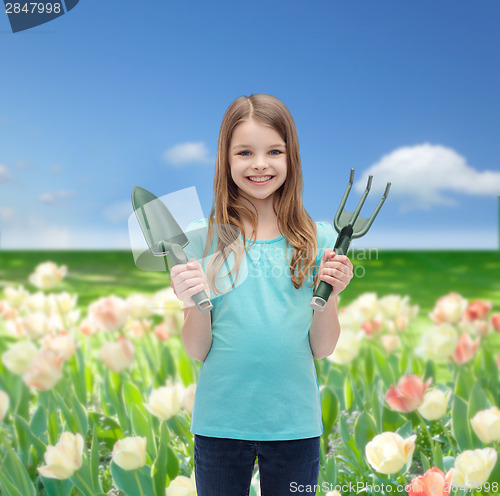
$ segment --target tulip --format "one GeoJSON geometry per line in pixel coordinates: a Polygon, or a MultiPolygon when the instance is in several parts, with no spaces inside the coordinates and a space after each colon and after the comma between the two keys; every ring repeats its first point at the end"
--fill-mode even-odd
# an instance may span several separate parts
{"type": "Polygon", "coordinates": [[[460,320],[467,305],[467,300],[457,293],[451,291],[451,293],[438,299],[434,308],[430,315],[435,324],[449,323],[451,324],[456,323],[460,320]]]}
{"type": "Polygon", "coordinates": [[[363,314],[363,319],[367,321],[373,320],[379,311],[376,293],[365,293],[361,295],[351,304],[351,308],[355,309],[363,314]]]}
{"type": "Polygon", "coordinates": [[[416,478],[411,481],[409,485],[408,496],[449,496],[451,488],[451,481],[454,469],[450,469],[446,475],[437,467],[433,467],[426,471],[424,475],[416,478]]]}
{"type": "Polygon", "coordinates": [[[455,351],[451,358],[458,364],[461,365],[473,359],[475,355],[480,342],[480,340],[472,341],[470,337],[467,333],[463,333],[460,337],[455,351]]]}
{"type": "Polygon", "coordinates": [[[497,441],[500,441],[500,409],[496,406],[491,407],[491,408],[477,412],[471,420],[472,427],[478,438],[485,444],[497,441]]]}
{"type": "Polygon", "coordinates": [[[113,461],[121,468],[125,470],[136,470],[142,467],[146,464],[146,437],[127,437],[116,442],[113,449],[112,456],[113,461]]]}
{"type": "Polygon", "coordinates": [[[388,295],[379,299],[379,306],[382,313],[385,318],[392,320],[402,313],[403,310],[409,299],[409,297],[402,297],[398,295],[388,295]]]}
{"type": "Polygon", "coordinates": [[[426,391],[422,404],[417,409],[424,418],[428,420],[437,420],[443,417],[446,413],[451,392],[448,390],[445,392],[438,388],[434,388],[434,389],[426,391]]]}
{"type": "Polygon", "coordinates": [[[10,399],[8,395],[5,391],[1,390],[0,391],[0,421],[1,423],[4,419],[6,415],[9,408],[10,403],[10,399]]]}
{"type": "Polygon", "coordinates": [[[452,479],[452,485],[468,489],[475,488],[482,485],[487,482],[496,463],[497,459],[497,454],[494,448],[482,448],[484,449],[467,450],[458,455],[455,460],[455,468],[452,479]]]}
{"type": "Polygon", "coordinates": [[[458,341],[457,333],[455,329],[452,325],[444,323],[440,325],[432,327],[422,334],[420,344],[416,351],[417,354],[436,361],[446,360],[452,356],[456,349],[458,341]]]}
{"type": "Polygon", "coordinates": [[[124,299],[111,295],[112,296],[100,298],[89,306],[89,316],[98,328],[108,331],[115,331],[121,329],[126,323],[128,316],[128,309],[124,299]]]}
{"type": "Polygon", "coordinates": [[[376,436],[365,446],[365,455],[368,462],[377,472],[384,474],[393,474],[399,471],[411,460],[415,447],[415,440],[417,436],[413,435],[404,440],[399,434],[391,432],[384,432],[376,436]]]}
{"type": "Polygon", "coordinates": [[[63,293],[49,295],[49,299],[53,310],[59,312],[64,315],[69,313],[75,309],[77,302],[78,297],[76,294],[72,295],[66,292],[61,292],[63,293]]]}
{"type": "Polygon", "coordinates": [[[1,317],[6,320],[11,320],[18,316],[19,314],[19,310],[11,306],[8,301],[4,300],[0,302],[0,317],[1,317]]]}
{"type": "Polygon", "coordinates": [[[347,307],[339,307],[339,320],[342,330],[347,330],[356,331],[360,330],[362,325],[365,320],[362,312],[357,310],[355,306],[351,305],[347,307]]]}
{"type": "Polygon", "coordinates": [[[164,321],[154,327],[154,333],[160,341],[167,341],[171,336],[171,335],[167,326],[164,321]]]}
{"type": "Polygon", "coordinates": [[[166,316],[175,314],[182,310],[183,306],[182,302],[178,299],[171,287],[170,287],[163,290],[156,292],[153,297],[152,310],[156,315],[166,316]]]}
{"type": "Polygon", "coordinates": [[[22,307],[29,293],[28,290],[27,292],[21,284],[17,289],[12,287],[5,287],[4,292],[7,301],[12,308],[17,309],[22,307]]]}
{"type": "Polygon", "coordinates": [[[185,390],[181,402],[183,407],[190,415],[192,414],[195,396],[196,388],[196,384],[190,384],[185,390]]]}
{"type": "Polygon", "coordinates": [[[470,303],[469,303],[464,312],[463,316],[467,321],[471,321],[479,319],[485,319],[487,315],[491,309],[493,305],[491,301],[487,302],[482,300],[476,300],[470,303]]]}
{"type": "Polygon", "coordinates": [[[152,298],[145,296],[141,294],[134,294],[127,298],[126,302],[128,309],[130,315],[133,319],[140,320],[148,318],[151,314],[152,310],[152,298]]]}
{"type": "Polygon", "coordinates": [[[48,349],[40,349],[31,361],[22,377],[23,380],[28,387],[32,387],[44,391],[51,390],[62,377],[62,368],[64,360],[58,353],[48,349]]]}
{"type": "Polygon", "coordinates": [[[27,315],[22,318],[22,324],[24,328],[25,334],[32,339],[36,339],[44,336],[56,330],[56,324],[55,320],[44,313],[40,312],[35,312],[27,315]]]}
{"type": "Polygon", "coordinates": [[[381,336],[381,342],[387,354],[389,354],[395,351],[399,348],[401,343],[400,339],[398,335],[390,334],[385,334],[381,336]]]}
{"type": "Polygon", "coordinates": [[[166,496],[197,496],[195,477],[194,471],[190,478],[180,475],[170,482],[170,485],[166,489],[166,496]]]}
{"type": "Polygon", "coordinates": [[[26,297],[25,304],[26,308],[30,313],[41,312],[45,314],[49,314],[52,310],[52,306],[50,298],[40,291],[34,294],[30,294],[26,297]]]}
{"type": "Polygon", "coordinates": [[[123,329],[127,334],[136,338],[141,338],[145,336],[147,332],[149,332],[151,325],[151,320],[141,319],[143,320],[137,320],[129,319],[123,329]]]}
{"type": "Polygon", "coordinates": [[[385,398],[390,407],[394,410],[402,412],[411,412],[421,405],[423,401],[425,391],[432,381],[432,377],[430,378],[424,383],[420,377],[411,374],[400,378],[396,387],[392,385],[386,394],[385,398]]]}
{"type": "Polygon", "coordinates": [[[106,342],[101,348],[98,356],[105,365],[113,372],[119,373],[129,367],[133,363],[135,348],[133,344],[129,339],[119,335],[117,342],[106,342]]]}
{"type": "Polygon", "coordinates": [[[182,398],[185,390],[181,384],[177,384],[173,387],[170,382],[168,384],[157,389],[153,390],[149,398],[149,402],[145,406],[148,411],[163,421],[167,420],[180,412],[182,398]]]}
{"type": "Polygon", "coordinates": [[[74,353],[77,347],[72,335],[67,333],[66,331],[62,331],[56,335],[54,333],[44,337],[42,341],[42,346],[46,349],[50,349],[63,358],[64,362],[65,361],[69,360],[74,353]]]}
{"type": "Polygon", "coordinates": [[[496,332],[500,332],[500,313],[496,313],[492,315],[490,319],[490,322],[493,328],[496,332]]]}
{"type": "Polygon", "coordinates": [[[54,446],[49,445],[44,455],[45,465],[38,468],[39,473],[44,477],[64,480],[73,476],[75,472],[79,470],[82,465],[83,439],[82,435],[78,433],[75,435],[69,432],[63,432],[58,443],[54,446]]]}
{"type": "Polygon", "coordinates": [[[80,332],[85,336],[91,336],[95,334],[100,331],[90,317],[85,317],[82,321],[78,327],[79,332],[80,332]]]}
{"type": "Polygon", "coordinates": [[[67,272],[66,266],[58,267],[54,262],[46,262],[37,266],[34,273],[29,276],[29,282],[35,286],[43,290],[51,289],[58,285],[67,272]]]}
{"type": "Polygon", "coordinates": [[[328,360],[334,363],[345,365],[353,361],[358,356],[361,344],[361,340],[362,332],[355,332],[345,328],[340,334],[340,336],[333,354],[327,357],[328,360]]]}
{"type": "Polygon", "coordinates": [[[15,374],[20,375],[25,373],[31,361],[36,354],[38,349],[32,341],[19,341],[10,346],[8,350],[2,354],[2,361],[6,368],[15,374]]]}
{"type": "Polygon", "coordinates": [[[363,322],[361,325],[361,329],[365,332],[365,336],[370,339],[371,338],[372,338],[379,333],[382,329],[382,321],[377,318],[371,319],[373,320],[363,322]]]}

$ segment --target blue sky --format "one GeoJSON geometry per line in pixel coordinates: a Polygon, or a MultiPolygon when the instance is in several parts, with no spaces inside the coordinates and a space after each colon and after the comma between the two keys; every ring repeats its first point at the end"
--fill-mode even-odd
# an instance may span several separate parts
{"type": "Polygon", "coordinates": [[[494,249],[498,247],[498,196],[500,192],[500,33],[498,23],[500,4],[495,0],[450,0],[430,1],[374,0],[303,2],[289,1],[147,2],[82,0],[72,11],[45,25],[13,35],[6,15],[0,12],[0,51],[2,62],[0,82],[0,249],[28,248],[129,248],[128,218],[132,212],[130,193],[136,183],[160,196],[195,187],[201,209],[186,207],[193,216],[201,210],[208,216],[213,196],[213,178],[218,133],[223,114],[235,97],[265,92],[279,97],[289,107],[298,129],[304,180],[304,205],[314,219],[332,221],[348,181],[351,166],[356,169],[355,184],[346,207],[352,212],[371,172],[374,184],[361,215],[368,216],[378,202],[387,181],[393,182],[390,195],[367,236],[353,242],[352,248],[469,248],[494,249]]]}

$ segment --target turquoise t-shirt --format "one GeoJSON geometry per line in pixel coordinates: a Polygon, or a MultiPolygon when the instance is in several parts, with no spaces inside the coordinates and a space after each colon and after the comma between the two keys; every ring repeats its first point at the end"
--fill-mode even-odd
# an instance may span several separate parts
{"type": "MultiPolygon", "coordinates": [[[[309,438],[321,435],[323,430],[318,382],[309,340],[309,332],[314,312],[310,305],[314,289],[307,287],[312,283],[315,272],[297,289],[293,286],[285,254],[286,240],[281,236],[274,239],[255,242],[244,257],[236,287],[224,294],[212,295],[212,346],[205,360],[201,365],[194,401],[191,423],[191,433],[207,436],[248,440],[285,440],[309,438]]],[[[207,219],[202,219],[191,224],[185,231],[191,242],[185,247],[186,256],[201,261],[207,233],[207,219]]],[[[326,222],[316,222],[318,247],[316,262],[318,267],[325,249],[334,247],[337,235],[332,225],[326,222]]],[[[217,282],[217,288],[231,288],[231,280],[224,284],[217,282]]],[[[232,253],[227,261],[235,261],[232,253]]],[[[203,266],[206,273],[207,259],[203,266]]],[[[214,239],[212,249],[217,245],[214,239]]],[[[289,250],[291,260],[292,246],[289,250]]]]}

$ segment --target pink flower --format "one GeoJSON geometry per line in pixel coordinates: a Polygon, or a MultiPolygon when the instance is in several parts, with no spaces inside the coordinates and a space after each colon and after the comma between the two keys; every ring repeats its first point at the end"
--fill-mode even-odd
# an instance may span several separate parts
{"type": "Polygon", "coordinates": [[[156,326],[155,325],[154,332],[155,334],[160,341],[167,341],[171,336],[171,335],[165,322],[162,322],[162,323],[156,326]]]}
{"type": "Polygon", "coordinates": [[[111,295],[111,296],[101,298],[89,306],[89,316],[97,328],[109,331],[114,331],[120,329],[125,325],[128,315],[128,308],[125,300],[121,298],[111,295]]]}
{"type": "Polygon", "coordinates": [[[102,362],[111,370],[116,373],[119,373],[129,367],[132,363],[134,358],[135,348],[132,342],[127,338],[120,335],[118,338],[117,342],[107,342],[102,346],[98,355],[102,362]]]}
{"type": "Polygon", "coordinates": [[[493,328],[496,332],[500,332],[500,313],[496,313],[491,316],[490,321],[493,328]]]}
{"type": "Polygon", "coordinates": [[[491,300],[490,302],[486,302],[482,300],[476,300],[468,304],[465,310],[464,315],[465,320],[471,321],[479,319],[484,319],[493,306],[491,300]]]}
{"type": "Polygon", "coordinates": [[[49,349],[41,349],[32,359],[26,371],[23,375],[22,378],[26,385],[44,391],[52,389],[62,377],[62,367],[65,359],[57,353],[49,349]]]}
{"type": "Polygon", "coordinates": [[[423,476],[420,476],[412,480],[409,485],[408,496],[449,496],[451,487],[451,481],[454,470],[452,467],[446,475],[437,467],[432,467],[431,469],[427,470],[423,476]]]}
{"type": "Polygon", "coordinates": [[[480,340],[472,341],[469,335],[464,332],[460,337],[455,351],[451,358],[458,364],[461,365],[471,360],[475,355],[480,342],[480,340]]]}
{"type": "Polygon", "coordinates": [[[464,311],[467,306],[467,300],[465,299],[459,294],[455,292],[452,292],[440,298],[439,298],[431,314],[429,315],[435,324],[448,323],[453,324],[458,322],[461,318],[464,311]]]}
{"type": "Polygon", "coordinates": [[[401,377],[396,387],[392,385],[385,396],[385,398],[390,407],[394,410],[402,412],[411,412],[421,405],[423,401],[425,391],[432,381],[430,377],[424,384],[420,377],[411,374],[406,376],[401,377]]]}

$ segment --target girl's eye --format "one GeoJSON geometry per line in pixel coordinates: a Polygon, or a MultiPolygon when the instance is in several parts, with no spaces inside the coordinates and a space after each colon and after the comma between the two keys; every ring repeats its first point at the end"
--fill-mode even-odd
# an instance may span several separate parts
{"type": "MultiPolygon", "coordinates": [[[[282,153],[280,150],[275,149],[270,152],[274,155],[276,155],[282,153]],[[271,152],[277,152],[279,153],[274,154],[274,153],[271,152]]],[[[243,156],[247,156],[248,155],[244,155],[242,154],[251,153],[248,151],[243,151],[239,153],[243,155],[243,156]]]]}

